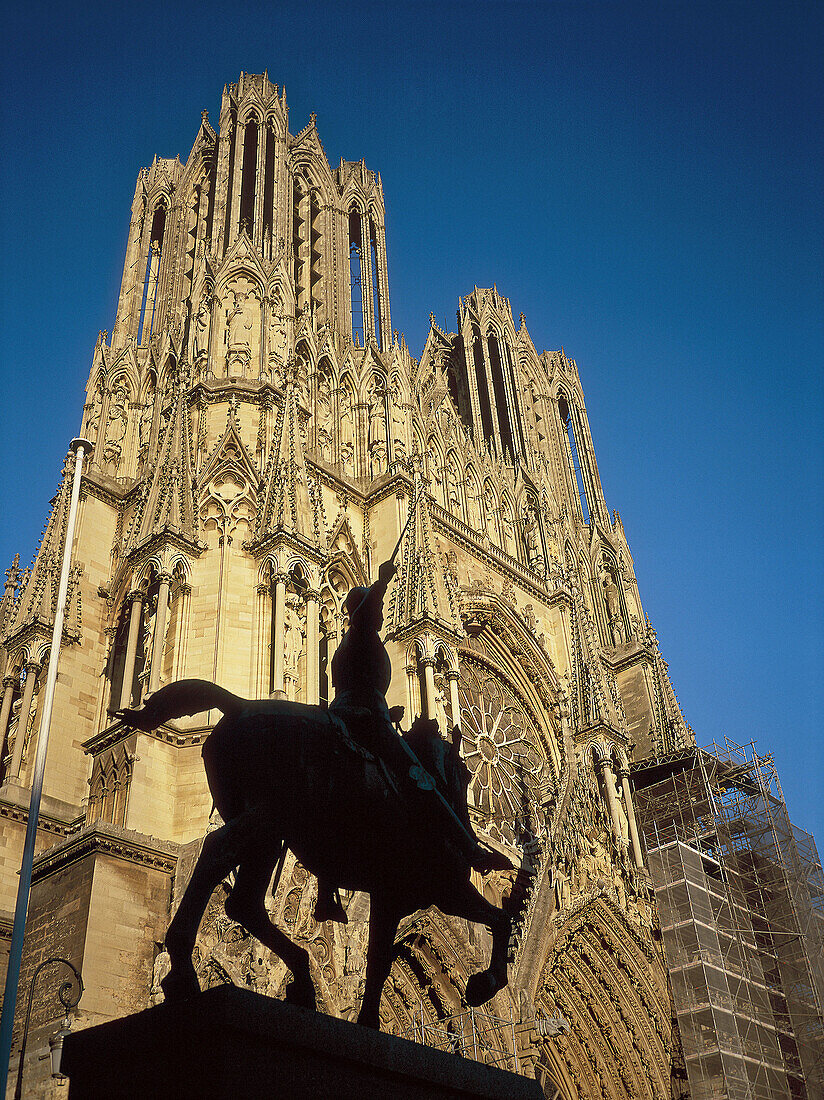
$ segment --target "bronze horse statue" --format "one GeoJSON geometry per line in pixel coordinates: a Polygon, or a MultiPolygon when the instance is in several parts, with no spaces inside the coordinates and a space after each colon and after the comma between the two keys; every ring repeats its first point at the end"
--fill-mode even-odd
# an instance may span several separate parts
{"type": "Polygon", "coordinates": [[[140,710],[121,710],[117,715],[131,726],[148,732],[170,719],[215,708],[224,715],[204,742],[202,754],[214,805],[226,824],[206,835],[198,862],[165,938],[171,966],[162,984],[167,999],[184,998],[200,991],[191,958],[199,925],[214,888],[235,869],[235,883],[225,903],[226,914],[282,959],[292,973],[286,1000],[311,1008],[317,1007],[307,953],[270,922],[263,900],[276,867],[287,847],[312,874],[347,890],[368,892],[371,902],[365,988],[358,1023],[378,1029],[380,996],[391,967],[396,930],[402,917],[433,904],[446,913],[488,926],[493,942],[489,967],[470,976],[464,996],[471,1006],[480,1006],[506,985],[510,917],[487,901],[470,882],[470,862],[442,829],[425,798],[416,798],[398,784],[381,760],[353,740],[339,717],[321,707],[280,700],[246,701],[205,680],[181,680],[157,691],[140,710]]]}

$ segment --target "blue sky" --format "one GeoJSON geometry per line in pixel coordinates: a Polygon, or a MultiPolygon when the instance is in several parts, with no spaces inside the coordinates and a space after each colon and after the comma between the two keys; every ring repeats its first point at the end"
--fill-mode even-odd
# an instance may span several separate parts
{"type": "Polygon", "coordinates": [[[31,557],[70,441],[79,429],[83,393],[97,332],[112,326],[136,173],[157,154],[188,156],[204,106],[216,123],[222,86],[243,71],[264,71],[287,89],[293,133],[315,112],[329,160],[362,158],[383,175],[393,324],[419,354],[432,311],[453,330],[457,295],[494,282],[525,318],[538,349],[562,347],[578,361],[607,502],[622,514],[644,599],[687,719],[703,744],[726,735],[775,754],[792,817],[824,842],[821,631],[824,620],[822,397],[824,9],[818,3],[522,2],[226,5],[205,1],[196,5],[16,5],[6,13],[0,124],[5,154],[0,187],[0,342],[5,398],[0,566],[31,557]]]}

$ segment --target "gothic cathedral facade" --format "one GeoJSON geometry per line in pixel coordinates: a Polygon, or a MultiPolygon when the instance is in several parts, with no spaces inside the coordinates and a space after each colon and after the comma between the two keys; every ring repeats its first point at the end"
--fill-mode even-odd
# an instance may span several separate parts
{"type": "MultiPolygon", "coordinates": [[[[329,703],[331,657],[346,625],[343,599],[350,587],[369,583],[400,537],[399,568],[388,593],[384,629],[393,668],[388,703],[462,729],[472,818],[479,836],[511,857],[519,870],[476,880],[487,896],[514,916],[509,986],[486,1007],[491,1049],[508,1049],[521,1071],[536,1074],[549,1097],[657,1100],[679,1094],[680,1059],[653,900],[633,808],[629,763],[692,745],[642,604],[622,523],[604,500],[577,365],[561,351],[541,352],[498,290],[474,288],[460,300],[454,333],[434,323],[418,358],[392,328],[381,178],[361,161],[329,166],[314,120],[292,136],[284,93],[264,75],[245,74],[224,89],[218,129],[204,114],[188,161],[158,158],[137,177],[115,325],[96,342],[79,433],[95,445],[83,478],[21,986],[48,954],[62,954],[83,968],[85,1026],[156,1003],[164,932],[211,819],[200,749],[217,716],[206,712],[144,735],[111,715],[183,676],[213,680],[240,695],[329,703]]],[[[5,931],[13,909],[67,515],[71,471],[68,464],[32,567],[9,569],[0,612],[3,663],[0,888],[5,931]]],[[[465,982],[489,951],[486,933],[430,909],[402,924],[381,1011],[383,1029],[401,1034],[460,1016],[465,982]]],[[[270,904],[274,921],[308,948],[323,1010],[351,1019],[361,991],[368,899],[347,896],[348,926],[313,922],[314,881],[290,855],[270,904]]],[[[230,981],[278,997],[288,976],[282,965],[226,918],[216,894],[201,931],[196,961],[203,986],[230,981]]]]}

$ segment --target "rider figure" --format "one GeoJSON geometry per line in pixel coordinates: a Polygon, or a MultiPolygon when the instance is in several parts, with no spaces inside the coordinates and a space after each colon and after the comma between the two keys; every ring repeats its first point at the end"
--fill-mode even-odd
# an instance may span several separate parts
{"type": "MultiPolygon", "coordinates": [[[[385,697],[391,681],[391,661],[379,633],[383,623],[383,600],[390,580],[397,569],[391,559],[380,566],[377,581],[368,588],[356,587],[348,593],[345,604],[349,617],[349,625],[333,657],[331,665],[332,681],[336,695],[328,709],[342,719],[353,739],[374,754],[387,766],[391,779],[399,785],[405,796],[413,786],[420,794],[420,787],[409,775],[418,763],[410,744],[406,746],[393,727],[393,719],[398,722],[403,712],[402,706],[388,710],[385,697]]],[[[468,825],[464,784],[457,802],[463,801],[460,819],[439,793],[427,792],[427,803],[431,811],[438,814],[446,832],[476,869],[484,871],[511,866],[504,857],[481,848],[468,825]]],[[[330,882],[319,880],[315,919],[347,921],[336,890],[330,882]]],[[[438,737],[437,724],[431,721],[430,735],[438,737]]],[[[455,802],[454,793],[449,790],[449,802],[455,802]]]]}

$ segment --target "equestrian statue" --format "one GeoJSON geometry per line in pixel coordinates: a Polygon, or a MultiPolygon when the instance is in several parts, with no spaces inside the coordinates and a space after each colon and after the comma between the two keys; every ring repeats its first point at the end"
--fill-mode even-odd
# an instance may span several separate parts
{"type": "Polygon", "coordinates": [[[234,870],[234,884],[225,902],[226,914],[281,958],[292,972],[286,1000],[311,1008],[317,1007],[307,953],[270,922],[265,906],[266,891],[288,848],[319,881],[315,919],[346,921],[338,890],[363,891],[370,895],[370,921],[365,986],[358,1023],[378,1029],[380,996],[391,967],[396,930],[402,917],[433,904],[445,913],[486,925],[493,935],[489,968],[470,977],[464,994],[470,1006],[482,1005],[506,985],[510,918],[472,886],[470,872],[513,868],[506,856],[478,844],[467,811],[468,771],[459,754],[460,730],[456,725],[450,743],[441,738],[436,721],[418,717],[405,737],[397,732],[403,708],[386,708],[392,666],[379,632],[383,624],[383,600],[394,569],[398,546],[369,588],[352,588],[345,600],[350,622],[330,665],[336,698],[327,708],[278,699],[245,700],[208,681],[188,679],[171,684],[154,693],[142,708],[119,710],[116,716],[133,728],[150,731],[171,719],[216,708],[224,715],[203,743],[202,753],[209,786],[223,826],[207,834],[190,880],[165,937],[171,967],[161,986],[168,1001],[200,992],[192,958],[197,931],[213,890],[234,870]]]}

